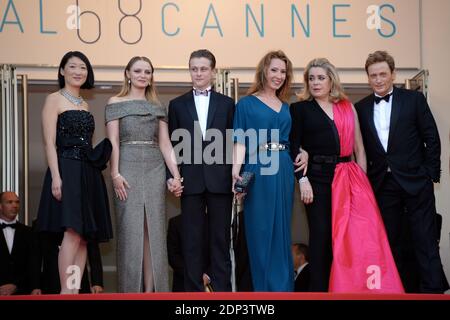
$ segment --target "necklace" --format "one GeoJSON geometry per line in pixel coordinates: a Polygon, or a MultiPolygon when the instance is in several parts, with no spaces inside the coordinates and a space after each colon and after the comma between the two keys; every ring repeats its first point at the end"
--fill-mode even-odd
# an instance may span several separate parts
{"type": "Polygon", "coordinates": [[[85,100],[80,96],[77,97],[73,95],[68,91],[64,89],[60,89],[59,93],[73,104],[77,106],[81,106],[85,100]]]}

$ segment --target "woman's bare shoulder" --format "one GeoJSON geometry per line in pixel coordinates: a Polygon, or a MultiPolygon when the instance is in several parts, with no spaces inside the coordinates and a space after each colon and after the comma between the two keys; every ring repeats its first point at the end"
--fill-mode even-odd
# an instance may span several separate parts
{"type": "Polygon", "coordinates": [[[123,97],[113,96],[109,98],[108,103],[109,104],[110,104],[126,101],[130,99],[127,97],[123,97]]]}

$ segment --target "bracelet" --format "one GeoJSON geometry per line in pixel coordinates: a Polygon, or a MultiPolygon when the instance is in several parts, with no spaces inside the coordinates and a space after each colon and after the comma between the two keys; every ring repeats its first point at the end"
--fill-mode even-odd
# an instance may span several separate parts
{"type": "Polygon", "coordinates": [[[172,179],[180,181],[182,183],[184,180],[184,178],[182,177],[175,177],[172,179]]]}
{"type": "Polygon", "coordinates": [[[113,177],[112,176],[112,180],[114,180],[118,178],[119,177],[121,177],[121,174],[119,173],[113,177]]]}
{"type": "Polygon", "coordinates": [[[299,183],[308,182],[309,180],[307,176],[304,176],[299,179],[299,183]]]}

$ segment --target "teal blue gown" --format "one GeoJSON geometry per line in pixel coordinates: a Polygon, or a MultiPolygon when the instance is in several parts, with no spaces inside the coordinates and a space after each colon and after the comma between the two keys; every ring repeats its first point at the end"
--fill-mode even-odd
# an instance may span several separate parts
{"type": "Polygon", "coordinates": [[[272,109],[256,97],[251,95],[243,98],[238,102],[234,118],[234,141],[246,145],[246,152],[245,163],[241,171],[250,171],[255,173],[255,178],[249,189],[244,201],[244,219],[252,280],[255,291],[272,292],[286,292],[293,291],[293,264],[291,250],[291,220],[293,201],[293,195],[295,182],[293,165],[288,148],[282,151],[263,151],[259,147],[267,142],[277,142],[289,146],[289,135],[291,127],[291,118],[288,105],[284,103],[278,113],[272,109]],[[257,144],[249,136],[257,137],[257,144]],[[255,129],[257,133],[250,133],[249,129],[255,129]]]}

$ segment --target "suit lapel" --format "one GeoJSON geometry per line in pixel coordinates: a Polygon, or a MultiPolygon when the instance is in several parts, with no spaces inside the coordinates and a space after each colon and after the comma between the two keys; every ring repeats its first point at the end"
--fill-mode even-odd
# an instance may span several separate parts
{"type": "Polygon", "coordinates": [[[201,128],[200,126],[197,112],[193,95],[192,90],[191,92],[187,94],[186,100],[186,104],[188,111],[192,118],[194,122],[193,130],[195,131],[191,134],[194,134],[194,136],[198,134],[200,136],[198,137],[203,137],[201,128]],[[197,132],[197,133],[193,133],[195,132],[197,132]]]}
{"type": "Polygon", "coordinates": [[[374,95],[372,94],[371,98],[370,98],[367,106],[368,114],[368,121],[370,129],[372,133],[373,134],[377,144],[377,147],[381,149],[384,153],[385,152],[381,142],[378,135],[375,125],[374,118],[374,95]]]}
{"type": "Polygon", "coordinates": [[[216,92],[212,91],[211,90],[211,95],[210,97],[208,110],[207,123],[207,127],[205,128],[209,129],[211,127],[217,107],[218,101],[218,95],[216,92]]]}
{"type": "Polygon", "coordinates": [[[189,112],[191,116],[194,121],[198,121],[198,117],[196,109],[195,104],[194,98],[192,92],[188,92],[186,96],[186,105],[189,112]]]}
{"type": "Polygon", "coordinates": [[[20,225],[18,223],[14,233],[14,235],[13,244],[11,252],[11,256],[15,255],[18,247],[18,244],[21,243],[22,239],[22,230],[20,225]]]}
{"type": "Polygon", "coordinates": [[[0,253],[0,256],[5,256],[5,257],[10,255],[7,245],[5,237],[3,230],[0,230],[0,252],[4,252],[2,253],[0,253]]]}
{"type": "Polygon", "coordinates": [[[399,118],[402,105],[402,100],[400,96],[400,91],[394,87],[394,89],[392,99],[391,111],[390,124],[388,142],[388,148],[387,146],[388,152],[391,145],[392,140],[394,136],[395,129],[397,125],[399,118]]]}

